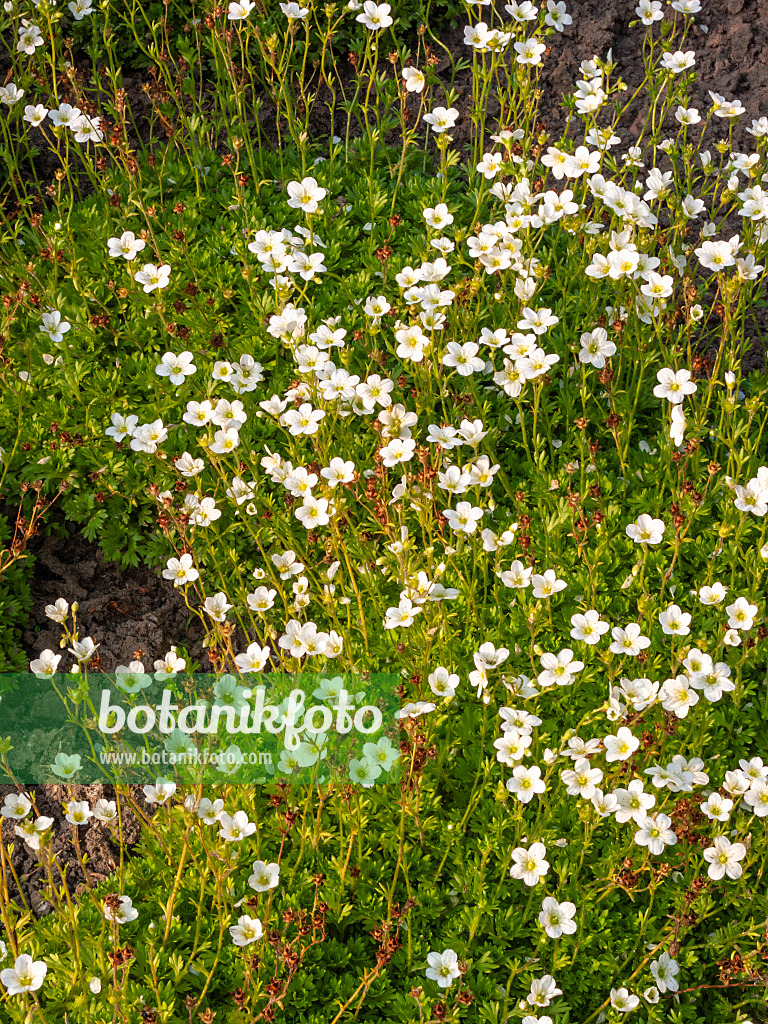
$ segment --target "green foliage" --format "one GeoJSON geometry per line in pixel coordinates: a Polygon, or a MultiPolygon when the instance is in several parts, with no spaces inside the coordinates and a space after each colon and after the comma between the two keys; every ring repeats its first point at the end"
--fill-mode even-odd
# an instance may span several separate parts
{"type": "MultiPolygon", "coordinates": [[[[20,645],[21,635],[27,623],[32,604],[30,582],[34,567],[34,555],[28,552],[9,564],[10,554],[9,547],[13,537],[13,529],[8,517],[0,515],[0,621],[2,625],[0,632],[0,673],[5,673],[24,670],[27,666],[25,654],[20,645]]],[[[3,684],[0,678],[0,696],[3,684]]]]}
{"type": "MultiPolygon", "coordinates": [[[[587,62],[568,108],[579,137],[550,138],[538,127],[539,67],[525,40],[561,45],[549,6],[524,23],[483,5],[461,15],[498,33],[438,78],[443,21],[459,15],[457,5],[393,4],[393,25],[369,29],[341,2],[288,19],[277,4],[189,12],[181,6],[106,5],[79,23],[40,0],[41,46],[11,51],[23,105],[4,88],[2,153],[9,168],[0,273],[5,299],[0,425],[4,494],[14,501],[33,484],[123,567],[149,562],[180,587],[220,671],[251,678],[260,655],[276,671],[397,671],[402,678],[401,786],[304,786],[278,765],[269,784],[201,793],[187,785],[168,795],[121,789],[112,829],[117,874],[78,893],[60,870],[49,824],[12,809],[14,851],[0,843],[0,918],[11,959],[28,952],[48,968],[43,986],[0,996],[0,1020],[94,1023],[144,1020],[339,1024],[350,1020],[617,1023],[625,988],[645,1023],[763,1024],[766,956],[765,805],[767,497],[765,373],[741,373],[768,243],[761,182],[768,171],[765,130],[755,121],[755,154],[739,155],[680,124],[692,79],[660,66],[660,51],[687,44],[690,20],[663,20],[641,48],[650,118],[622,157],[594,119],[598,112],[624,135],[624,84],[607,61],[587,62]],[[102,119],[90,141],[65,126],[33,126],[22,111],[50,95],[102,119]],[[11,888],[22,842],[34,853],[55,912],[38,921],[11,888]],[[132,61],[153,75],[142,109],[122,91],[132,61]],[[544,899],[573,904],[574,930],[555,937],[544,899]],[[279,883],[258,893],[248,877],[255,858],[280,867],[279,883]],[[105,918],[106,896],[131,898],[137,914],[119,926],[105,918]],[[433,977],[435,955],[452,949],[459,958],[445,989],[433,977]],[[34,178],[41,146],[60,169],[49,185],[34,178]],[[238,919],[257,918],[263,934],[239,947],[238,919]],[[255,826],[244,840],[226,834],[235,811],[255,826]],[[677,982],[652,990],[668,957],[679,970],[677,982]],[[142,834],[137,850],[125,857],[127,814],[142,834]],[[406,91],[407,70],[424,69],[424,91],[406,91]],[[458,68],[473,72],[460,113],[458,68]],[[114,242],[126,231],[138,245],[123,258],[114,242]],[[62,78],[69,28],[79,41],[62,78]],[[647,801],[639,813],[629,797],[639,782],[647,801]],[[194,370],[169,370],[183,351],[194,370]]],[[[0,611],[10,642],[28,610],[27,561],[0,576],[0,611]]],[[[74,603],[62,616],[64,646],[81,642],[74,603]]],[[[89,670],[87,653],[78,671],[58,676],[70,697],[89,670]]]]}

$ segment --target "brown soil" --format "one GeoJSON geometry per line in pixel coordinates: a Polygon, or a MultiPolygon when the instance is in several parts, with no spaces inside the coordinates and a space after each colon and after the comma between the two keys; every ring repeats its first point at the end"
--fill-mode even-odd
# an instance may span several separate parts
{"type": "MultiPolygon", "coordinates": [[[[53,882],[57,890],[61,890],[63,875],[70,895],[78,895],[88,886],[72,841],[74,826],[66,820],[63,804],[70,800],[87,800],[92,809],[98,799],[114,799],[112,788],[101,785],[78,786],[42,785],[32,788],[32,794],[38,814],[53,818],[51,850],[59,869],[53,868],[53,882]]],[[[9,899],[19,902],[25,900],[37,917],[44,916],[56,909],[58,896],[51,892],[49,879],[34,853],[14,833],[15,821],[0,817],[0,836],[5,845],[14,844],[12,865],[21,887],[21,899],[15,880],[10,879],[9,899]]],[[[116,869],[120,860],[117,826],[106,825],[91,818],[88,825],[78,827],[81,854],[85,857],[91,887],[97,885],[116,869]]],[[[135,815],[123,805],[122,818],[123,850],[128,856],[140,837],[140,825],[135,815]]],[[[15,787],[0,784],[0,804],[15,787]]],[[[141,807],[145,801],[139,789],[135,795],[141,807]]]]}
{"type": "Polygon", "coordinates": [[[26,653],[34,658],[44,649],[59,650],[61,627],[46,617],[44,608],[62,596],[70,603],[78,601],[78,630],[81,637],[89,635],[98,643],[102,671],[113,671],[118,664],[126,665],[133,660],[142,660],[147,670],[152,671],[154,660],[162,658],[172,645],[183,646],[193,659],[209,670],[209,662],[201,643],[202,627],[197,619],[192,619],[180,593],[170,583],[148,568],[121,570],[117,564],[105,562],[98,545],[76,534],[69,539],[54,535],[34,540],[29,549],[37,556],[31,588],[34,602],[31,622],[23,637],[26,653]]]}

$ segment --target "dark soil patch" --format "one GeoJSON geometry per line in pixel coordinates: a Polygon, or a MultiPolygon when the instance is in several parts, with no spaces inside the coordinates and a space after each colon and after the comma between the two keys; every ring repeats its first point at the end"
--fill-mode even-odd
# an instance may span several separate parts
{"type": "MultiPolygon", "coordinates": [[[[88,887],[72,841],[75,826],[67,821],[63,805],[70,800],[88,800],[91,810],[99,799],[114,800],[115,794],[111,787],[101,785],[69,786],[55,784],[33,787],[31,792],[38,814],[54,819],[48,835],[52,837],[49,848],[57,866],[52,871],[54,887],[60,891],[64,880],[71,895],[79,895],[88,887]]],[[[16,821],[0,817],[0,836],[6,847],[13,842],[15,848],[11,863],[21,887],[21,894],[14,878],[9,876],[9,899],[21,905],[25,900],[35,915],[41,917],[55,910],[59,896],[51,892],[50,880],[37,856],[14,832],[16,821]]],[[[95,886],[115,871],[121,861],[118,825],[108,825],[91,818],[86,826],[78,826],[80,849],[85,859],[91,885],[95,886]]],[[[130,855],[141,834],[139,820],[122,802],[122,842],[124,853],[130,855]]],[[[13,785],[0,785],[0,805],[7,794],[15,790],[13,785]]],[[[141,807],[145,799],[139,789],[135,795],[141,807]]]]}
{"type": "Polygon", "coordinates": [[[197,619],[192,619],[180,593],[153,570],[145,567],[123,570],[115,563],[106,562],[98,545],[76,534],[66,539],[55,535],[35,539],[29,546],[36,559],[32,583],[33,609],[31,622],[23,637],[26,653],[31,659],[47,648],[57,653],[62,635],[60,626],[46,617],[45,606],[62,597],[70,603],[78,601],[78,629],[81,638],[89,635],[98,644],[102,671],[113,671],[118,664],[126,665],[133,660],[143,660],[146,670],[152,672],[154,660],[162,658],[172,645],[183,646],[194,660],[203,663],[205,671],[210,669],[207,655],[202,646],[202,627],[197,619]]]}

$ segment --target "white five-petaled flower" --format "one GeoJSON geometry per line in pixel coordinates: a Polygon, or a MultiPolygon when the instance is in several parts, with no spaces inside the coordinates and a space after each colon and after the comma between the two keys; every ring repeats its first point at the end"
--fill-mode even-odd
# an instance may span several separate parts
{"type": "Polygon", "coordinates": [[[233,943],[240,947],[244,947],[262,938],[263,930],[261,922],[258,918],[252,918],[246,914],[238,918],[237,924],[229,928],[233,943]]]}
{"type": "Polygon", "coordinates": [[[127,896],[123,895],[119,897],[107,897],[105,902],[104,913],[106,920],[118,924],[126,924],[138,918],[138,911],[133,907],[131,898],[127,896]]]}
{"type": "Polygon", "coordinates": [[[172,580],[175,587],[180,587],[192,582],[199,578],[199,573],[193,564],[193,556],[189,553],[183,553],[178,559],[174,557],[168,559],[167,568],[163,570],[162,574],[165,579],[172,580]]]}
{"type": "Polygon", "coordinates": [[[216,622],[221,622],[225,621],[227,612],[233,607],[228,601],[226,596],[223,592],[219,592],[212,596],[206,597],[204,604],[204,609],[209,616],[216,622]]]}
{"type": "Polygon", "coordinates": [[[256,830],[256,823],[250,822],[245,811],[239,810],[233,816],[223,812],[219,819],[220,828],[219,833],[220,837],[228,842],[239,842],[253,834],[256,830]]]}
{"type": "Polygon", "coordinates": [[[609,735],[605,737],[603,741],[605,748],[605,756],[607,761],[625,760],[631,757],[638,748],[640,744],[640,740],[632,734],[630,730],[626,727],[621,727],[618,731],[616,735],[609,735]]]}
{"type": "Polygon", "coordinates": [[[402,75],[405,85],[405,89],[409,92],[421,93],[425,87],[426,81],[424,74],[419,69],[412,67],[403,68],[402,75]]]}
{"type": "Polygon", "coordinates": [[[16,960],[13,968],[7,968],[0,972],[0,981],[6,989],[8,995],[21,995],[25,993],[37,991],[42,985],[47,973],[47,965],[42,961],[34,961],[32,957],[27,954],[21,954],[16,960]]]}
{"type": "Polygon", "coordinates": [[[167,352],[163,355],[160,363],[156,366],[155,371],[157,375],[169,378],[169,382],[176,386],[183,384],[187,377],[195,373],[196,367],[193,362],[194,357],[191,352],[185,350],[178,354],[167,352]]]}
{"type": "Polygon", "coordinates": [[[628,537],[638,544],[656,544],[660,543],[663,537],[665,526],[663,520],[654,518],[647,514],[641,514],[636,523],[628,524],[626,528],[626,533],[628,537]]]}
{"type": "Polygon", "coordinates": [[[629,993],[628,989],[623,987],[616,989],[612,988],[610,992],[610,1002],[612,1007],[619,1012],[628,1012],[634,1009],[638,1006],[640,1001],[638,996],[629,993]]]}
{"type": "Polygon", "coordinates": [[[691,395],[697,391],[697,385],[691,379],[690,371],[683,369],[675,371],[670,368],[663,368],[657,372],[657,378],[659,382],[653,389],[654,396],[662,399],[667,398],[672,405],[682,403],[687,395],[691,395]]]}
{"type": "Polygon", "coordinates": [[[576,911],[575,905],[569,901],[559,902],[552,897],[546,897],[543,901],[542,908],[538,919],[547,935],[551,938],[559,938],[564,934],[574,934],[578,926],[573,919],[576,911]]]}
{"type": "Polygon", "coordinates": [[[600,619],[600,612],[590,609],[583,614],[577,613],[571,617],[571,627],[570,634],[573,639],[580,640],[591,645],[597,644],[602,636],[610,629],[610,624],[600,619]]]}
{"type": "Polygon", "coordinates": [[[546,787],[544,782],[541,778],[541,769],[537,766],[516,765],[513,770],[512,777],[507,780],[506,788],[511,794],[515,795],[520,802],[525,804],[531,801],[535,795],[539,795],[545,791],[546,787]]]}
{"type": "Polygon", "coordinates": [[[541,57],[547,46],[534,37],[532,37],[526,40],[514,42],[514,48],[516,52],[516,62],[523,65],[535,66],[541,63],[541,57]]]}
{"type": "Polygon", "coordinates": [[[715,881],[719,880],[726,876],[732,880],[736,880],[742,875],[743,871],[740,861],[746,856],[746,847],[740,842],[733,843],[725,836],[720,835],[714,838],[712,847],[705,850],[703,856],[708,865],[708,876],[715,881]]]}
{"type": "Polygon", "coordinates": [[[134,259],[138,253],[145,248],[146,242],[142,239],[136,237],[132,231],[125,231],[121,236],[108,239],[109,256],[115,258],[122,257],[129,261],[134,259]]]}
{"type": "Polygon", "coordinates": [[[510,869],[510,876],[514,879],[522,879],[527,886],[534,886],[545,876],[549,868],[549,862],[545,859],[546,849],[542,843],[535,842],[527,849],[519,847],[512,852],[513,863],[510,869]]]}
{"type": "Polygon", "coordinates": [[[460,977],[461,972],[458,965],[458,958],[456,952],[451,949],[447,949],[440,953],[434,951],[427,954],[427,964],[426,975],[428,979],[435,981],[442,988],[448,988],[456,978],[460,977]]]}
{"type": "Polygon", "coordinates": [[[231,21],[239,21],[247,18],[256,5],[254,0],[234,0],[229,3],[227,18],[231,21]]]}
{"type": "Polygon", "coordinates": [[[686,635],[690,633],[691,614],[683,612],[678,605],[672,604],[665,611],[659,612],[658,619],[664,633],[671,635],[686,635]]]}
{"type": "Polygon", "coordinates": [[[153,264],[145,264],[141,269],[135,273],[134,280],[142,286],[145,293],[150,293],[156,289],[161,289],[167,287],[169,283],[170,271],[170,265],[165,264],[158,267],[153,264]]]}
{"type": "Polygon", "coordinates": [[[653,961],[650,966],[651,972],[657,984],[659,990],[663,993],[667,991],[676,992],[679,988],[679,984],[675,977],[679,972],[679,965],[677,961],[670,956],[669,952],[665,951],[659,956],[658,960],[653,961]]]}
{"type": "Polygon", "coordinates": [[[286,189],[289,196],[288,205],[293,208],[301,209],[307,213],[314,213],[318,208],[319,204],[327,194],[327,190],[319,186],[315,178],[310,176],[304,178],[299,182],[289,182],[286,189]]]}
{"type": "Polygon", "coordinates": [[[653,817],[647,816],[642,823],[640,828],[635,834],[634,839],[637,844],[648,848],[649,853],[653,855],[661,855],[667,845],[674,845],[677,841],[677,837],[670,827],[672,823],[671,818],[665,814],[661,813],[653,817]]]}
{"type": "Polygon", "coordinates": [[[453,127],[459,115],[459,111],[452,107],[448,108],[438,106],[429,113],[423,116],[423,120],[430,125],[433,133],[440,134],[453,127]]]}
{"type": "Polygon", "coordinates": [[[611,630],[613,641],[609,648],[612,653],[621,654],[636,657],[644,649],[650,646],[650,639],[641,634],[641,626],[637,623],[631,622],[625,628],[615,627],[611,630]]]}
{"type": "Polygon", "coordinates": [[[276,887],[279,882],[280,869],[278,863],[266,863],[261,860],[255,860],[252,865],[252,873],[248,879],[248,885],[257,892],[264,892],[276,887]]]}
{"type": "Polygon", "coordinates": [[[379,31],[389,27],[393,24],[393,20],[390,15],[391,6],[387,3],[379,4],[375,3],[374,0],[367,0],[363,5],[363,11],[357,15],[355,20],[363,25],[371,31],[379,31]]]}
{"type": "Polygon", "coordinates": [[[474,533],[478,523],[482,518],[483,514],[483,509],[478,507],[472,506],[470,502],[463,501],[458,503],[455,510],[451,509],[446,509],[442,514],[447,520],[452,530],[457,533],[474,533]]]}

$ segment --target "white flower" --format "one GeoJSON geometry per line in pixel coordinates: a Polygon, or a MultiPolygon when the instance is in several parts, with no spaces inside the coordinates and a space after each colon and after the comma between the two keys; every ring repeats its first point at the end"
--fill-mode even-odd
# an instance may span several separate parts
{"type": "Polygon", "coordinates": [[[544,975],[543,977],[533,980],[527,1001],[530,1006],[534,1006],[546,1008],[555,997],[562,994],[562,990],[557,987],[553,976],[549,975],[544,975]]]}
{"type": "Polygon", "coordinates": [[[438,666],[428,677],[428,683],[432,692],[438,696],[453,696],[459,683],[459,676],[454,673],[450,673],[448,669],[442,666],[438,666]]]}
{"type": "Polygon", "coordinates": [[[226,614],[233,606],[228,602],[226,596],[223,592],[219,592],[212,596],[206,597],[204,604],[204,609],[211,618],[217,622],[223,622],[226,618],[226,614]]]}
{"type": "Polygon", "coordinates": [[[635,657],[644,649],[650,646],[650,639],[641,634],[641,628],[639,624],[633,622],[628,624],[625,628],[615,627],[611,630],[613,641],[609,648],[611,652],[635,657]]]}
{"type": "Polygon", "coordinates": [[[387,609],[384,624],[384,629],[390,629],[410,626],[413,622],[416,615],[422,611],[421,607],[413,604],[411,600],[407,598],[403,598],[399,603],[397,607],[391,607],[387,609]]]}
{"type": "Polygon", "coordinates": [[[231,926],[229,930],[234,944],[240,947],[244,947],[261,938],[263,933],[262,923],[259,919],[245,915],[238,918],[237,925],[231,926]]]}
{"type": "Polygon", "coordinates": [[[625,760],[631,757],[638,748],[640,744],[640,740],[632,734],[630,730],[626,727],[621,727],[618,731],[616,735],[609,735],[604,738],[605,756],[607,761],[625,760]]]}
{"type": "Polygon", "coordinates": [[[108,240],[109,256],[115,258],[122,257],[128,260],[133,260],[139,252],[145,248],[146,242],[140,238],[136,238],[133,232],[129,231],[125,231],[120,237],[113,237],[108,240]]]}
{"type": "Polygon", "coordinates": [[[39,26],[27,23],[18,29],[19,38],[17,44],[17,51],[25,53],[29,55],[34,55],[36,48],[45,44],[39,26]]]}
{"type": "Polygon", "coordinates": [[[662,56],[660,66],[674,74],[678,74],[694,66],[695,62],[695,51],[677,52],[665,52],[662,56]]]}
{"type": "Polygon", "coordinates": [[[301,209],[307,213],[314,213],[318,208],[319,204],[327,194],[327,190],[319,186],[314,177],[305,177],[299,182],[289,182],[286,188],[289,196],[288,205],[293,208],[301,209]]]}
{"type": "Polygon", "coordinates": [[[0,102],[10,107],[20,100],[23,96],[25,91],[17,87],[14,82],[10,82],[5,86],[0,86],[0,102]]]}
{"type": "Polygon", "coordinates": [[[431,128],[434,134],[440,134],[453,127],[459,115],[459,111],[454,108],[447,108],[441,106],[434,108],[432,112],[424,115],[423,119],[431,128]]]}
{"type": "Polygon", "coordinates": [[[601,620],[599,611],[589,610],[583,614],[577,613],[572,615],[570,635],[573,639],[580,640],[591,645],[597,644],[602,636],[610,629],[609,623],[601,620]]]}
{"type": "Polygon", "coordinates": [[[280,870],[278,863],[266,863],[261,860],[253,861],[252,869],[252,873],[248,879],[248,885],[257,892],[264,892],[274,888],[278,885],[280,870]]]}
{"type": "Polygon", "coordinates": [[[26,818],[32,808],[32,804],[28,796],[23,793],[10,793],[5,796],[3,805],[0,809],[0,816],[15,820],[20,820],[26,818]]]}
{"type": "Polygon", "coordinates": [[[545,876],[549,868],[549,863],[545,860],[546,850],[543,844],[539,842],[534,842],[527,851],[524,847],[519,847],[513,850],[512,857],[514,862],[510,869],[510,876],[514,879],[522,879],[527,886],[534,886],[545,876]]]}
{"type": "Polygon", "coordinates": [[[471,503],[465,501],[458,503],[455,510],[447,509],[441,514],[447,519],[452,530],[457,533],[474,533],[478,523],[482,518],[483,514],[482,508],[472,506],[471,503]]]}
{"type": "Polygon", "coordinates": [[[233,21],[242,20],[248,17],[250,13],[256,5],[254,0],[234,0],[229,4],[228,11],[228,20],[233,21]]]}
{"type": "Polygon", "coordinates": [[[572,649],[565,648],[556,655],[549,652],[544,652],[539,659],[544,671],[538,675],[539,686],[546,687],[553,685],[570,685],[574,680],[575,675],[584,668],[584,663],[574,659],[572,649]]]}
{"type": "Polygon", "coordinates": [[[40,332],[48,335],[49,339],[55,344],[60,343],[63,339],[63,335],[71,329],[71,325],[67,321],[62,319],[61,313],[57,310],[51,310],[42,314],[42,323],[39,329],[40,332]]]}
{"type": "Polygon", "coordinates": [[[727,798],[722,797],[718,792],[712,792],[708,797],[700,806],[701,811],[711,820],[723,821],[727,821],[731,810],[733,807],[733,801],[727,798]]]}
{"type": "Polygon", "coordinates": [[[541,777],[541,769],[537,766],[527,767],[523,765],[517,765],[513,770],[512,777],[507,780],[506,788],[510,793],[515,795],[520,802],[525,804],[531,801],[534,795],[539,795],[545,791],[545,784],[541,777]]]}
{"type": "Polygon", "coordinates": [[[592,768],[587,758],[579,758],[575,763],[573,769],[563,770],[560,774],[561,781],[567,786],[567,794],[573,796],[578,796],[583,799],[592,799],[597,791],[597,784],[603,779],[603,771],[597,768],[592,768]]]}
{"type": "Polygon", "coordinates": [[[650,854],[655,855],[663,854],[666,845],[674,845],[677,841],[677,836],[669,827],[672,823],[671,818],[664,814],[658,814],[654,817],[646,817],[640,828],[635,834],[634,839],[637,844],[648,848],[650,854]]]}
{"type": "Polygon", "coordinates": [[[658,613],[658,618],[664,633],[670,635],[686,635],[690,633],[691,614],[682,612],[679,606],[674,604],[669,606],[666,610],[658,613]]]}
{"type": "Polygon", "coordinates": [[[458,965],[458,958],[456,952],[451,949],[445,949],[443,953],[431,952],[427,955],[427,964],[426,975],[428,979],[436,981],[441,988],[448,988],[452,983],[454,979],[460,977],[461,972],[458,965]]]}
{"type": "Polygon", "coordinates": [[[261,672],[269,659],[270,649],[268,646],[261,647],[258,643],[254,642],[248,646],[246,653],[235,656],[235,663],[240,671],[244,674],[249,673],[261,672]]]}
{"type": "Polygon", "coordinates": [[[100,645],[94,643],[91,637],[86,637],[79,641],[76,640],[72,642],[72,647],[68,649],[77,659],[81,663],[87,662],[92,657],[96,650],[100,645]]]}
{"type": "Polygon", "coordinates": [[[104,915],[106,920],[119,924],[126,924],[138,918],[138,911],[133,907],[131,898],[127,896],[118,896],[119,906],[114,906],[110,905],[114,897],[107,897],[104,909],[104,915]]]}
{"type": "Polygon", "coordinates": [[[309,9],[300,7],[300,5],[292,0],[291,2],[285,3],[280,2],[280,8],[289,20],[295,20],[293,19],[303,20],[309,13],[309,9]]]}
{"type": "Polygon", "coordinates": [[[418,69],[411,67],[403,68],[402,75],[407,92],[421,93],[425,87],[426,81],[424,74],[418,69]]]}
{"type": "Polygon", "coordinates": [[[612,988],[610,992],[610,998],[611,1006],[616,1010],[620,1012],[628,1012],[634,1009],[638,1006],[640,1001],[638,996],[630,994],[626,988],[622,988],[616,989],[612,988]]]}
{"type": "Polygon", "coordinates": [[[598,327],[589,332],[583,333],[580,340],[582,346],[579,352],[579,358],[582,363],[588,363],[597,368],[603,368],[607,358],[613,356],[617,350],[615,344],[607,339],[607,332],[603,327],[598,327]]]}
{"type": "Polygon", "coordinates": [[[751,808],[753,814],[760,818],[768,817],[768,781],[764,778],[752,779],[750,788],[744,795],[743,799],[745,804],[751,808]]]}
{"type": "Polygon", "coordinates": [[[557,578],[555,570],[548,569],[542,574],[534,574],[531,580],[533,587],[533,596],[537,598],[547,598],[565,589],[568,585],[562,580],[557,578]]]}
{"type": "Polygon", "coordinates": [[[546,45],[538,41],[535,36],[523,41],[517,41],[513,44],[517,55],[516,58],[517,63],[524,65],[534,66],[541,63],[541,56],[546,49],[546,45]]]}
{"type": "Polygon", "coordinates": [[[32,957],[27,954],[22,954],[16,960],[13,968],[4,969],[0,974],[0,981],[6,989],[9,996],[22,994],[35,991],[41,988],[47,973],[47,965],[42,961],[33,961],[32,957]]]}
{"type": "Polygon", "coordinates": [[[147,803],[152,803],[163,804],[175,794],[177,788],[176,783],[167,781],[161,778],[153,785],[147,785],[143,787],[143,792],[147,803]]]}
{"type": "Polygon", "coordinates": [[[381,4],[377,4],[371,0],[367,0],[363,5],[363,12],[357,15],[355,20],[363,24],[367,28],[372,31],[379,31],[389,27],[394,23],[389,13],[391,9],[390,5],[386,3],[381,4]]]}
{"type": "Polygon", "coordinates": [[[545,16],[545,24],[556,29],[556,31],[562,33],[564,28],[572,23],[572,17],[566,13],[566,3],[562,0],[547,0],[547,13],[545,16]]]}
{"type": "Polygon", "coordinates": [[[30,662],[30,672],[34,673],[38,678],[44,678],[52,676],[56,674],[59,662],[61,661],[62,655],[56,654],[50,649],[42,651],[39,658],[35,659],[30,662]]]}
{"type": "Polygon", "coordinates": [[[566,901],[560,903],[552,897],[547,897],[543,900],[542,909],[538,918],[547,935],[551,938],[558,938],[565,934],[573,934],[577,929],[577,925],[573,918],[577,909],[572,902],[566,901]]]}
{"type": "Polygon", "coordinates": [[[199,578],[199,573],[193,564],[193,556],[189,553],[183,553],[179,559],[173,557],[167,560],[167,568],[162,571],[163,578],[174,581],[174,587],[180,587],[194,581],[199,578]]]}
{"type": "Polygon", "coordinates": [[[499,577],[504,586],[517,589],[523,589],[529,586],[531,582],[532,568],[525,566],[521,561],[516,559],[512,563],[509,570],[503,571],[499,577]]]}
{"type": "Polygon", "coordinates": [[[280,423],[289,428],[290,433],[294,436],[313,434],[317,432],[320,422],[326,415],[323,410],[314,410],[310,404],[305,402],[300,405],[298,409],[292,409],[282,414],[280,418],[280,423]]]}
{"type": "Polygon", "coordinates": [[[648,26],[659,20],[663,19],[662,3],[661,0],[639,0],[638,7],[634,10],[644,25],[648,26]]]}
{"type": "Polygon", "coordinates": [[[223,812],[218,820],[221,827],[219,831],[221,838],[228,842],[239,842],[253,834],[256,830],[256,824],[249,821],[245,811],[239,810],[233,816],[223,812]]]}
{"type": "Polygon", "coordinates": [[[699,700],[699,695],[691,686],[688,676],[680,674],[675,677],[667,679],[659,691],[659,699],[664,709],[673,712],[677,718],[681,719],[686,717],[690,708],[697,704],[699,700]]]}
{"type": "Polygon", "coordinates": [[[149,293],[158,288],[162,289],[168,286],[171,268],[168,264],[158,267],[153,264],[145,264],[134,276],[134,280],[143,286],[143,292],[149,293]]]}
{"type": "Polygon", "coordinates": [[[48,108],[41,104],[35,105],[26,105],[24,113],[23,120],[27,122],[33,127],[39,127],[45,120],[49,113],[48,108]]]}
{"type": "Polygon", "coordinates": [[[703,855],[705,860],[709,864],[708,873],[709,878],[718,881],[725,875],[731,880],[735,880],[742,876],[743,870],[739,862],[746,856],[746,848],[741,842],[731,843],[726,836],[716,836],[713,841],[713,846],[705,850],[703,855]]]}
{"type": "Polygon", "coordinates": [[[463,344],[456,342],[449,342],[442,358],[443,365],[454,368],[460,376],[469,376],[473,373],[482,371],[485,366],[485,360],[478,356],[479,346],[474,342],[467,342],[463,344]]]}
{"type": "Polygon", "coordinates": [[[675,977],[679,971],[679,965],[677,961],[671,957],[669,953],[665,951],[659,956],[658,960],[653,961],[650,966],[650,970],[657,984],[659,990],[663,993],[667,991],[676,992],[679,988],[679,984],[675,977]]]}
{"type": "Polygon", "coordinates": [[[656,797],[651,793],[644,793],[642,780],[634,779],[628,784],[627,789],[617,789],[614,793],[617,803],[615,812],[616,822],[623,823],[634,820],[638,825],[642,825],[656,801],[656,797]]]}
{"type": "Polygon", "coordinates": [[[757,605],[750,604],[745,598],[739,596],[734,603],[726,607],[726,611],[729,617],[728,621],[728,625],[731,629],[748,631],[753,627],[754,619],[758,613],[758,609],[757,605]]]}
{"type": "Polygon", "coordinates": [[[196,367],[193,362],[193,354],[188,351],[183,351],[177,355],[171,352],[166,352],[155,369],[156,374],[163,377],[168,377],[171,384],[178,386],[184,383],[186,377],[195,373],[196,367]]]}
{"type": "Polygon", "coordinates": [[[641,514],[636,523],[628,524],[626,528],[626,533],[629,538],[640,544],[657,544],[661,542],[665,529],[665,525],[662,520],[653,518],[646,514],[641,514]]]}
{"type": "Polygon", "coordinates": [[[673,404],[680,404],[687,395],[691,395],[697,391],[697,386],[691,379],[690,371],[682,369],[676,372],[669,368],[665,368],[658,371],[656,376],[659,384],[654,387],[653,393],[655,397],[668,400],[673,404]]]}
{"type": "Polygon", "coordinates": [[[703,242],[701,247],[694,250],[702,267],[715,271],[720,271],[735,264],[735,256],[728,242],[707,240],[703,242]]]}

